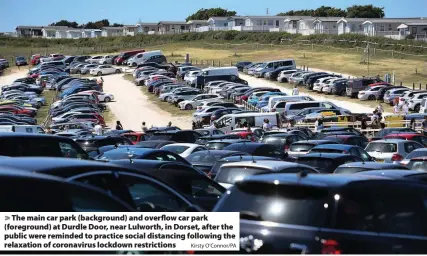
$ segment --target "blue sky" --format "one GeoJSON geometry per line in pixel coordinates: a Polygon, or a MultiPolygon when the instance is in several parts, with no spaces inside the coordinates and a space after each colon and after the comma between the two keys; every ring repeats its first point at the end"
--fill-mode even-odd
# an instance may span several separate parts
{"type": "Polygon", "coordinates": [[[314,9],[322,5],[345,8],[354,4],[368,4],[375,3],[376,6],[385,7],[386,17],[419,17],[426,16],[427,0],[407,0],[403,1],[385,0],[300,0],[271,0],[267,1],[251,0],[140,0],[21,0],[0,0],[0,32],[14,31],[17,25],[46,25],[62,19],[83,23],[107,18],[112,23],[135,24],[139,19],[145,22],[153,22],[161,20],[177,21],[183,20],[189,15],[201,8],[221,7],[236,11],[240,15],[265,15],[267,7],[272,15],[289,10],[306,9],[314,9]]]}

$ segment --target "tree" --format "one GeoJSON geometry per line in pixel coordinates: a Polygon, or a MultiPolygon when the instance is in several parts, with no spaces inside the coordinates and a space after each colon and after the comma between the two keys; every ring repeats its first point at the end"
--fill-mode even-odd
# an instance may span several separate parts
{"type": "Polygon", "coordinates": [[[74,28],[78,28],[79,27],[78,23],[73,21],[74,22],[72,22],[65,20],[61,20],[57,22],[55,22],[49,25],[50,26],[65,26],[74,28]]]}
{"type": "Polygon", "coordinates": [[[123,27],[124,25],[123,24],[115,23],[110,26],[112,27],[123,27]]]}
{"type": "Polygon", "coordinates": [[[224,17],[235,16],[237,12],[233,11],[228,11],[227,9],[217,8],[204,9],[202,8],[195,13],[191,15],[186,18],[186,21],[193,20],[207,20],[211,17],[224,17]]]}
{"type": "Polygon", "coordinates": [[[346,11],[339,8],[324,6],[322,6],[314,10],[314,15],[312,16],[319,17],[346,17],[347,14],[346,11]]]}
{"type": "Polygon", "coordinates": [[[372,5],[354,5],[352,6],[347,8],[347,17],[352,18],[383,18],[385,15],[384,11],[384,7],[376,7],[372,5]]]}
{"type": "Polygon", "coordinates": [[[101,29],[102,27],[106,27],[110,26],[108,19],[104,19],[102,20],[93,22],[89,22],[83,25],[82,26],[86,29],[101,29]]]}
{"type": "Polygon", "coordinates": [[[287,12],[277,14],[277,16],[313,16],[315,11],[316,10],[310,9],[306,10],[298,10],[296,11],[292,10],[287,12]]]}

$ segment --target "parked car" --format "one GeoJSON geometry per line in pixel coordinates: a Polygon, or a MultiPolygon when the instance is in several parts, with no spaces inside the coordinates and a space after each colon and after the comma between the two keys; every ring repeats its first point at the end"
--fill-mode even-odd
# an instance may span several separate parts
{"type": "Polygon", "coordinates": [[[196,152],[207,150],[207,148],[203,146],[197,144],[189,143],[174,143],[176,144],[171,144],[163,146],[161,149],[164,150],[172,152],[179,155],[184,158],[185,158],[192,154],[196,152]]]}
{"type": "Polygon", "coordinates": [[[401,165],[406,166],[412,158],[425,157],[427,157],[427,148],[422,148],[414,150],[405,157],[400,163],[401,165]]]}
{"type": "Polygon", "coordinates": [[[334,174],[349,174],[356,173],[358,174],[362,172],[380,170],[409,170],[409,169],[403,166],[395,164],[390,163],[372,162],[355,162],[351,163],[345,164],[339,166],[335,169],[334,174]]]}
{"type": "Polygon", "coordinates": [[[374,161],[375,159],[368,154],[364,149],[358,146],[353,145],[339,144],[321,144],[323,145],[318,145],[312,148],[309,152],[310,153],[332,153],[349,154],[355,156],[356,156],[362,159],[362,161],[374,161]]]}
{"type": "Polygon", "coordinates": [[[193,166],[207,174],[213,179],[211,171],[213,167],[214,166],[215,166],[217,162],[224,158],[235,156],[247,156],[248,154],[243,152],[223,150],[204,150],[200,151],[194,152],[193,153],[186,157],[186,160],[190,162],[193,166]]]}
{"type": "Polygon", "coordinates": [[[21,66],[28,65],[27,61],[26,61],[25,57],[21,56],[19,56],[15,58],[15,65],[17,66],[21,66]]]}
{"type": "Polygon", "coordinates": [[[108,65],[100,65],[90,70],[90,74],[93,75],[99,76],[109,74],[116,74],[121,73],[121,70],[112,66],[108,65]]]}
{"type": "Polygon", "coordinates": [[[308,165],[316,169],[322,173],[332,173],[339,166],[346,163],[353,162],[364,162],[361,158],[353,155],[336,153],[310,153],[305,155],[300,156],[295,162],[298,163],[308,165]]]}
{"type": "Polygon", "coordinates": [[[328,144],[332,144],[336,143],[336,142],[329,140],[300,140],[302,141],[298,141],[291,144],[288,151],[289,156],[292,157],[296,158],[302,155],[304,155],[308,153],[311,149],[319,145],[328,144]]]}
{"type": "Polygon", "coordinates": [[[387,139],[385,140],[379,140],[370,142],[367,146],[365,150],[378,162],[394,163],[398,164],[411,152],[416,149],[424,148],[423,144],[413,141],[402,140],[396,139],[387,139]]]}
{"type": "Polygon", "coordinates": [[[416,158],[412,158],[406,166],[408,168],[412,170],[416,170],[420,171],[427,172],[427,157],[414,157],[416,158]]]}
{"type": "Polygon", "coordinates": [[[420,133],[406,133],[402,132],[404,133],[392,133],[387,135],[382,138],[387,139],[397,139],[408,140],[417,142],[421,144],[425,147],[427,147],[427,136],[424,135],[420,133]]]}

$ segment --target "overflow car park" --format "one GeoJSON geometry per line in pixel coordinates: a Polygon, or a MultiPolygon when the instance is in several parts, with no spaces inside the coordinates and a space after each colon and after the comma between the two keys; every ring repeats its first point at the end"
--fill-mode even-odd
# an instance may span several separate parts
{"type": "Polygon", "coordinates": [[[346,78],[337,73],[300,70],[292,59],[276,60],[252,64],[248,62],[238,64],[234,67],[195,67],[191,63],[169,64],[162,52],[137,49],[117,55],[77,56],[68,64],[59,54],[46,58],[25,77],[3,87],[0,105],[0,156],[1,169],[11,168],[36,174],[27,176],[36,185],[44,180],[36,175],[43,174],[77,182],[86,189],[118,190],[102,185],[104,177],[114,179],[125,193],[113,193],[114,197],[104,196],[126,210],[163,212],[192,211],[241,212],[241,252],[264,253],[394,253],[397,245],[400,253],[426,253],[424,224],[427,220],[424,203],[427,186],[423,178],[412,178],[418,175],[424,177],[426,137],[422,132],[422,123],[427,107],[423,93],[384,82],[377,78],[346,78]],[[117,75],[132,73],[133,85],[183,113],[190,113],[188,119],[193,129],[182,129],[176,126],[148,127],[146,131],[118,130],[108,126],[104,114],[109,102],[116,99],[96,80],[98,76],[117,75]],[[382,119],[376,119],[372,112],[360,112],[345,105],[346,97],[356,97],[362,100],[378,100],[390,104],[409,103],[411,113],[382,113],[382,119]],[[300,96],[276,86],[255,86],[241,74],[247,74],[258,79],[276,80],[314,91],[300,96]],[[319,100],[319,93],[334,94],[341,100],[319,100]],[[120,180],[143,185],[149,196],[120,180]],[[37,124],[35,118],[40,110],[48,110],[47,117],[37,124]],[[261,241],[259,248],[248,245],[249,238],[261,241]],[[118,174],[105,177],[101,175],[107,170],[118,174]],[[176,198],[174,203],[161,199],[164,197],[176,198]],[[409,175],[398,175],[395,171],[407,171],[409,175]],[[55,100],[48,104],[47,95],[55,100]],[[266,227],[265,221],[275,224],[266,227]],[[82,172],[91,176],[82,178],[82,172]]]}

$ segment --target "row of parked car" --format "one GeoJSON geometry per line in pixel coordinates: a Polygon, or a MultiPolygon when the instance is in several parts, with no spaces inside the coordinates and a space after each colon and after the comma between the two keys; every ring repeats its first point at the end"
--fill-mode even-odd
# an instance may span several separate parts
{"type": "Polygon", "coordinates": [[[236,64],[240,71],[256,77],[260,77],[271,80],[276,80],[281,83],[285,82],[299,86],[305,86],[305,89],[321,93],[358,98],[361,100],[379,100],[391,105],[404,101],[409,103],[409,109],[415,112],[425,113],[426,108],[424,98],[427,97],[427,91],[417,90],[412,90],[405,86],[396,86],[382,80],[378,77],[348,78],[344,78],[339,75],[326,72],[316,72],[297,69],[292,63],[290,59],[286,61],[290,62],[285,65],[280,61],[273,61],[256,63],[246,62],[240,62],[236,64]]]}

